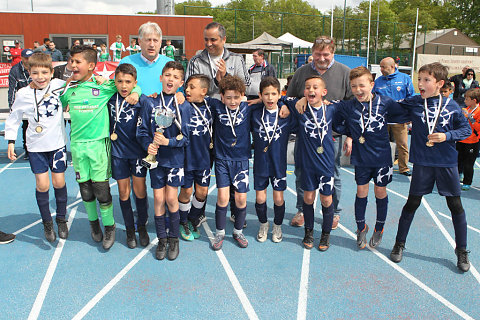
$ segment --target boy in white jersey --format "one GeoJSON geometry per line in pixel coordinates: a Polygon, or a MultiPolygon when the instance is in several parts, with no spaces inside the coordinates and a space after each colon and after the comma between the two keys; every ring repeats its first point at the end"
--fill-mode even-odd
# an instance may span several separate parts
{"type": "Polygon", "coordinates": [[[10,114],[5,125],[5,139],[9,141],[8,146],[8,158],[15,161],[17,156],[14,149],[18,129],[24,115],[28,118],[28,126],[26,136],[27,145],[30,155],[29,159],[31,168],[36,178],[36,198],[44,226],[44,232],[46,239],[50,242],[54,242],[56,238],[49,206],[49,181],[48,171],[50,167],[57,206],[57,214],[56,219],[59,237],[65,240],[68,236],[68,230],[66,217],[67,191],[65,182],[64,173],[67,167],[66,158],[66,138],[62,105],[59,99],[59,95],[65,82],[59,79],[52,80],[53,70],[51,56],[41,52],[33,54],[30,58],[30,74],[33,82],[28,86],[18,91],[10,114]]]}

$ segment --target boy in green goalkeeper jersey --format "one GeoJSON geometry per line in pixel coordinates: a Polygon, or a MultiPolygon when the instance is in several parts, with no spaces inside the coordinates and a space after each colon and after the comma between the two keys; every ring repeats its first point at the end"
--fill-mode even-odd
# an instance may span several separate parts
{"type": "MultiPolygon", "coordinates": [[[[115,224],[113,214],[112,198],[110,193],[109,180],[111,176],[110,154],[109,119],[107,102],[117,90],[113,80],[100,85],[93,79],[93,73],[97,60],[97,52],[89,46],[73,46],[71,52],[71,63],[73,72],[72,79],[61,97],[62,105],[68,106],[71,120],[71,145],[72,159],[77,181],[80,187],[80,191],[91,227],[91,235],[94,241],[99,242],[103,240],[103,247],[107,250],[112,246],[115,240],[115,224]],[[104,238],[100,227],[96,205],[96,198],[99,202],[102,221],[105,228],[105,236],[104,238]]],[[[126,101],[132,105],[136,104],[141,93],[140,88],[136,87],[126,101]]]]}

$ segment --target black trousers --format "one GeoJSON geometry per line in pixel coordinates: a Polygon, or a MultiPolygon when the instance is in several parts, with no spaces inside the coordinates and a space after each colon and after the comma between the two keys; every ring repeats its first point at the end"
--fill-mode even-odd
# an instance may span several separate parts
{"type": "Polygon", "coordinates": [[[458,142],[456,144],[456,148],[458,152],[458,168],[460,175],[462,172],[464,176],[463,180],[463,184],[467,185],[471,185],[473,178],[475,161],[478,155],[479,151],[479,142],[471,144],[458,142]]]}

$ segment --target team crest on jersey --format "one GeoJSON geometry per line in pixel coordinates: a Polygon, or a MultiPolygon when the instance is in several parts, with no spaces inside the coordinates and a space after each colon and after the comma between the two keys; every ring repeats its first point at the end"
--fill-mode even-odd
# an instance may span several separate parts
{"type": "Polygon", "coordinates": [[[398,85],[396,89],[398,89],[396,90],[400,92],[401,91],[401,87],[399,86],[398,85]]]}
{"type": "Polygon", "coordinates": [[[94,96],[98,96],[100,94],[100,90],[96,88],[92,88],[92,95],[94,96]]]}
{"type": "Polygon", "coordinates": [[[137,120],[137,127],[138,127],[142,125],[142,118],[139,116],[137,120]]]}

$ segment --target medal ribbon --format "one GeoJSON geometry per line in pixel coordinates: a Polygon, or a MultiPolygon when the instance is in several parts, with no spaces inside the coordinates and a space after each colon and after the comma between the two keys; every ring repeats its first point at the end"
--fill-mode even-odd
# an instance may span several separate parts
{"type": "Polygon", "coordinates": [[[172,103],[173,102],[174,102],[175,108],[176,118],[175,116],[174,122],[181,134],[181,124],[182,120],[178,104],[175,94],[172,98],[168,104],[168,105],[165,104],[165,100],[163,94],[163,92],[161,92],[161,96],[162,106],[167,109],[169,108],[172,103]]]}
{"type": "MultiPolygon", "coordinates": [[[[318,131],[318,132],[320,139],[320,144],[322,147],[324,137],[326,134],[323,129],[320,128],[319,122],[318,122],[315,114],[310,104],[308,102],[308,107],[311,114],[312,114],[315,125],[318,131]]],[[[322,125],[325,121],[326,124],[326,113],[324,103],[323,105],[323,101],[321,106],[322,110],[322,118],[320,122],[322,125]]]]}
{"type": "Polygon", "coordinates": [[[261,119],[262,125],[265,131],[265,136],[266,134],[268,142],[267,145],[268,148],[273,140],[275,133],[277,129],[278,119],[279,115],[278,108],[275,112],[276,115],[273,127],[273,131],[271,136],[269,136],[266,124],[264,120],[265,114],[265,109],[267,108],[263,108],[262,113],[262,117],[261,119]]]}
{"type": "Polygon", "coordinates": [[[126,101],[125,98],[122,102],[120,108],[119,107],[118,96],[119,98],[119,93],[117,93],[115,107],[115,113],[116,111],[115,117],[115,121],[113,127],[113,132],[115,132],[117,123],[120,122],[120,115],[121,113],[124,109],[126,101]]]}
{"type": "MultiPolygon", "coordinates": [[[[195,110],[201,118],[204,126],[207,127],[211,140],[213,139],[213,124],[211,124],[208,120],[202,113],[198,107],[195,103],[191,103],[195,110]]],[[[204,101],[208,114],[209,112],[210,117],[212,117],[210,108],[209,107],[205,99],[204,101]]]]}
{"type": "Polygon", "coordinates": [[[434,105],[433,105],[435,109],[434,115],[433,122],[431,122],[429,117],[428,116],[428,112],[427,99],[424,99],[424,108],[425,120],[427,124],[428,134],[432,134],[434,131],[436,126],[437,126],[440,115],[443,110],[449,102],[451,98],[448,98],[446,102],[442,107],[442,97],[443,96],[439,95],[439,99],[438,108],[434,105]]]}
{"type": "Polygon", "coordinates": [[[49,85],[46,90],[41,99],[40,100],[39,102],[37,99],[37,89],[34,89],[35,110],[35,115],[36,113],[37,118],[33,117],[36,122],[39,123],[40,118],[39,109],[39,104],[41,104],[45,98],[45,95],[48,94],[50,87],[50,85],[49,85]]]}
{"type": "Polygon", "coordinates": [[[237,136],[234,128],[236,123],[237,117],[239,112],[240,106],[237,107],[234,114],[233,120],[232,122],[232,117],[230,113],[230,109],[225,105],[225,107],[231,129],[232,133],[236,141],[237,136]]]}

